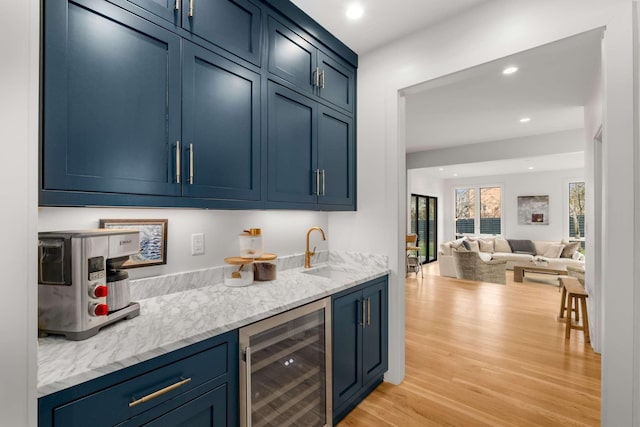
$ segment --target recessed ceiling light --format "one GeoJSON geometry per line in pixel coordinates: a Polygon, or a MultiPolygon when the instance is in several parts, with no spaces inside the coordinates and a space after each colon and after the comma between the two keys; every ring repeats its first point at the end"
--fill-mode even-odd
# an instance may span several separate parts
{"type": "Polygon", "coordinates": [[[352,20],[356,20],[362,17],[364,13],[364,9],[362,5],[358,3],[353,3],[347,7],[346,14],[347,17],[352,20]]]}
{"type": "Polygon", "coordinates": [[[444,168],[439,168],[439,171],[444,171],[444,168]]]}
{"type": "Polygon", "coordinates": [[[522,123],[526,123],[531,121],[531,118],[527,117],[524,117],[520,119],[521,124],[522,123]]]}
{"type": "Polygon", "coordinates": [[[528,170],[532,170],[536,169],[532,166],[528,167],[528,170]]]}
{"type": "Polygon", "coordinates": [[[453,176],[456,177],[459,175],[456,173],[454,173],[453,176]]]}
{"type": "Polygon", "coordinates": [[[501,72],[505,75],[513,74],[514,73],[518,71],[518,67],[512,66],[510,66],[506,68],[501,72]]]}

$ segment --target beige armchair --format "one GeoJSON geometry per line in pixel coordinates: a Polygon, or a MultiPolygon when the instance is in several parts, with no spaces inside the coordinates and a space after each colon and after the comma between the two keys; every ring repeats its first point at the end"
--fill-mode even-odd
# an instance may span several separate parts
{"type": "Polygon", "coordinates": [[[460,279],[506,284],[506,275],[505,275],[507,260],[497,260],[483,261],[477,252],[472,252],[452,251],[456,273],[456,277],[460,279]]]}

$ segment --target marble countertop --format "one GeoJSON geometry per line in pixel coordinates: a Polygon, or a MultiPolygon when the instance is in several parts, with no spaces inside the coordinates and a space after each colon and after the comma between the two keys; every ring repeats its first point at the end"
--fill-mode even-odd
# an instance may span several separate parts
{"type": "Polygon", "coordinates": [[[250,286],[239,288],[226,287],[221,283],[215,283],[195,289],[172,293],[140,300],[141,314],[133,319],[121,321],[105,328],[95,336],[82,341],[71,341],[55,336],[40,338],[38,342],[38,398],[189,345],[336,293],[365,282],[389,274],[386,265],[370,263],[364,265],[351,262],[337,263],[332,260],[330,267],[341,272],[330,279],[305,273],[301,267],[278,272],[277,279],[269,282],[255,282],[250,286]]]}

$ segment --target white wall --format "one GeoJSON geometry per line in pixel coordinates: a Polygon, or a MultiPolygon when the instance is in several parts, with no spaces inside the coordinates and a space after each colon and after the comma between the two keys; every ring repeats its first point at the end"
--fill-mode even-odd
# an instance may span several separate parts
{"type": "Polygon", "coordinates": [[[2,273],[0,284],[3,300],[0,316],[0,426],[35,426],[37,421],[36,392],[36,363],[37,301],[35,281],[36,277],[36,232],[38,129],[38,47],[39,0],[26,0],[11,5],[11,13],[4,13],[0,23],[0,51],[3,57],[0,72],[0,125],[2,131],[1,145],[5,160],[0,170],[0,199],[2,204],[0,210],[0,221],[4,224],[0,249],[0,265],[2,273]]]}
{"type": "MultiPolygon", "coordinates": [[[[437,248],[444,240],[444,220],[446,214],[444,210],[445,203],[444,194],[445,196],[444,181],[430,176],[420,169],[407,170],[407,184],[408,190],[407,197],[408,207],[410,204],[410,194],[416,194],[428,196],[437,197],[437,248]]],[[[407,207],[407,232],[410,232],[410,211],[407,207]]]]}
{"type": "Polygon", "coordinates": [[[324,230],[328,241],[322,241],[320,234],[312,234],[310,242],[320,250],[327,249],[333,237],[328,229],[327,212],[275,211],[230,211],[187,209],[127,209],[105,208],[39,208],[38,220],[38,231],[47,231],[92,228],[98,227],[98,220],[102,218],[116,219],[129,218],[168,219],[167,264],[129,270],[130,276],[136,278],[200,269],[224,264],[224,257],[239,255],[238,236],[246,228],[262,228],[264,248],[266,252],[275,253],[281,256],[304,253],[306,233],[310,226],[321,226],[324,230]],[[205,233],[205,254],[196,256],[191,255],[191,233],[205,233]]]}
{"type": "Polygon", "coordinates": [[[388,379],[398,381],[404,377],[404,324],[403,235],[406,229],[406,197],[404,100],[397,95],[404,88],[603,26],[607,27],[603,62],[605,94],[603,101],[603,111],[605,147],[607,205],[612,213],[605,212],[605,246],[604,321],[602,371],[602,424],[613,426],[632,425],[633,407],[640,397],[633,395],[634,356],[633,331],[634,272],[633,267],[635,243],[629,238],[634,232],[634,182],[630,181],[634,174],[634,97],[632,7],[632,0],[549,0],[529,1],[495,0],[483,4],[436,26],[417,33],[360,57],[358,97],[358,202],[361,209],[356,213],[329,215],[330,230],[344,237],[335,242],[337,249],[367,249],[389,255],[392,271],[390,287],[390,369],[388,379]],[[355,240],[349,236],[363,236],[355,240]]]}
{"type": "Polygon", "coordinates": [[[568,224],[568,181],[584,181],[584,169],[573,169],[571,170],[540,172],[463,178],[445,180],[444,203],[444,236],[446,240],[453,240],[455,231],[455,199],[454,192],[457,187],[490,186],[502,186],[502,207],[503,235],[510,239],[551,240],[557,241],[568,238],[569,233],[568,224]],[[549,195],[549,225],[528,225],[518,224],[517,205],[517,196],[549,195]]]}

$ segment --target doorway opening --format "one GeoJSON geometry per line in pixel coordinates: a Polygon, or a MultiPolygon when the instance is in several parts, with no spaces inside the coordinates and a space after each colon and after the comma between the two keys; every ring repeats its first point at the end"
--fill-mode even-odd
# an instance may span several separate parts
{"type": "Polygon", "coordinates": [[[418,194],[412,194],[410,203],[411,221],[410,227],[411,233],[418,235],[419,258],[421,264],[431,263],[437,260],[437,203],[437,198],[418,194]]]}

